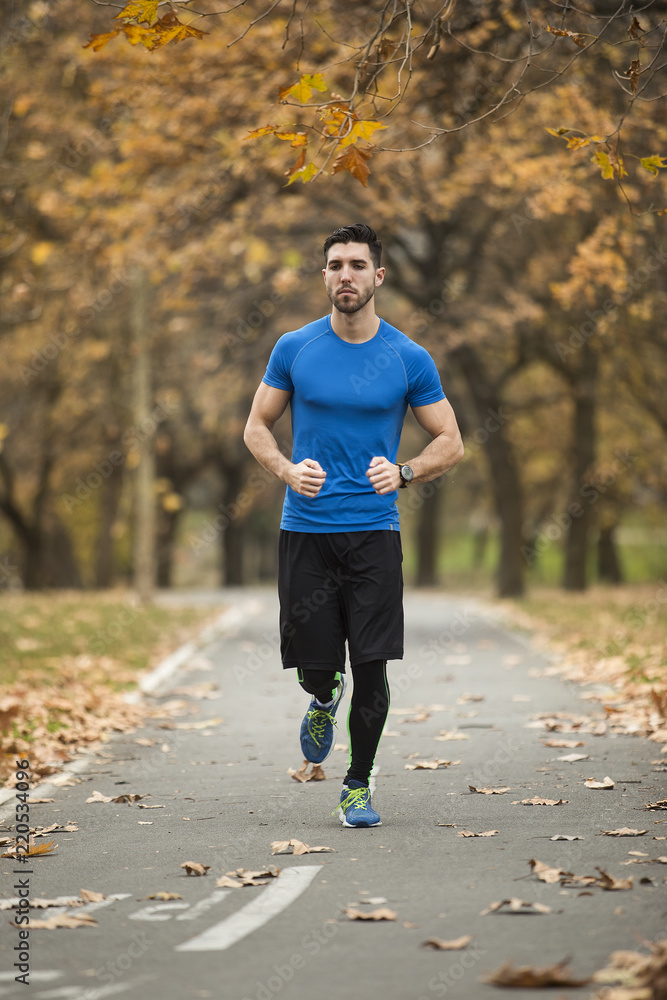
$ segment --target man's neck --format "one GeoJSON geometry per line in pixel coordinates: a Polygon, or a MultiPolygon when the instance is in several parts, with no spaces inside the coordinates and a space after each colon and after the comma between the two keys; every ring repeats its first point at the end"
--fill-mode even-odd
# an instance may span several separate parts
{"type": "Polygon", "coordinates": [[[373,338],[379,329],[380,319],[374,312],[374,297],[360,311],[350,314],[341,312],[333,306],[331,317],[331,325],[334,332],[341,339],[350,343],[362,343],[373,338]]]}

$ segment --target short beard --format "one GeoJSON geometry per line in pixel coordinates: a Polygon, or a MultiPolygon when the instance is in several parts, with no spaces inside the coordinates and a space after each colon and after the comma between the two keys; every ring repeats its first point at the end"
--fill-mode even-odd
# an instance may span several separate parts
{"type": "Polygon", "coordinates": [[[365,299],[347,302],[343,296],[340,305],[336,303],[333,295],[328,293],[331,302],[339,312],[346,314],[353,314],[365,307],[365,306],[374,295],[375,288],[373,286],[368,293],[365,299]]]}

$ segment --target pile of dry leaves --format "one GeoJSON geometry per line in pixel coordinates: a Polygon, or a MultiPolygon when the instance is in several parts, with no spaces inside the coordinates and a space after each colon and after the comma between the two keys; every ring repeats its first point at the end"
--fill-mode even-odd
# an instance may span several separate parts
{"type": "Polygon", "coordinates": [[[0,782],[11,788],[14,784],[15,762],[16,758],[27,758],[30,762],[32,777],[41,777],[56,772],[82,748],[106,739],[109,731],[129,731],[140,723],[144,713],[140,706],[127,704],[121,693],[113,691],[106,685],[89,686],[81,680],[67,684],[65,695],[59,688],[44,686],[36,689],[19,683],[0,699],[0,782]]]}
{"type": "Polygon", "coordinates": [[[607,716],[607,732],[640,735],[667,746],[667,656],[663,628],[664,604],[654,595],[655,588],[628,588],[612,593],[594,590],[584,595],[553,593],[522,604],[518,602],[504,607],[505,616],[513,623],[533,632],[533,647],[557,654],[555,661],[543,673],[557,675],[591,688],[583,696],[588,700],[600,703],[607,716]]]}

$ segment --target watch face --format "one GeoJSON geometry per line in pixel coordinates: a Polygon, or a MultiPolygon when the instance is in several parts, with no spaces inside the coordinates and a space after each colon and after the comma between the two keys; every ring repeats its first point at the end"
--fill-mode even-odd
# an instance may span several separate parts
{"type": "Polygon", "coordinates": [[[412,481],[414,474],[413,469],[409,466],[404,464],[401,468],[401,475],[404,481],[408,482],[412,481]]]}

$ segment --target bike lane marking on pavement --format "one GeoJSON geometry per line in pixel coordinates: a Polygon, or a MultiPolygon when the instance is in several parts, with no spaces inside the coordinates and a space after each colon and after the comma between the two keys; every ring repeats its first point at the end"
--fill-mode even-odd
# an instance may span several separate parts
{"type": "Polygon", "coordinates": [[[231,892],[231,890],[215,890],[211,895],[201,900],[192,906],[187,902],[163,902],[144,907],[129,916],[131,920],[164,921],[171,919],[172,913],[169,911],[180,910],[187,910],[187,912],[179,914],[175,919],[182,920],[196,919],[231,892]]]}
{"type": "Polygon", "coordinates": [[[260,896],[250,901],[245,907],[193,938],[175,947],[175,951],[217,951],[226,949],[261,927],[287,907],[300,895],[304,892],[322,866],[304,866],[284,869],[274,883],[268,886],[260,896]]]}

